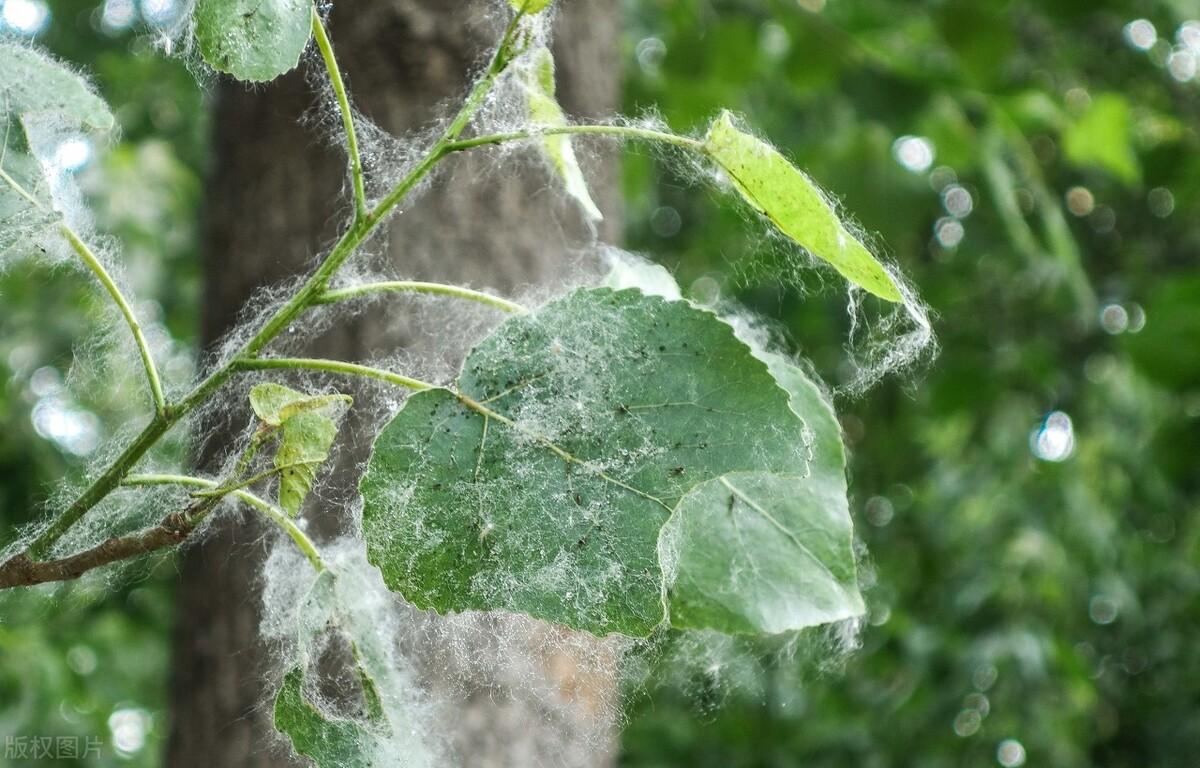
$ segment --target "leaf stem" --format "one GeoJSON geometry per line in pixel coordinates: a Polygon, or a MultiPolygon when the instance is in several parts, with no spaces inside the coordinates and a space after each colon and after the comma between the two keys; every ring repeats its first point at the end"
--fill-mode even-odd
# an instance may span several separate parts
{"type": "Polygon", "coordinates": [[[487,293],[456,286],[430,282],[410,281],[385,281],[365,284],[325,292],[314,300],[314,304],[330,304],[373,293],[390,292],[413,292],[447,296],[481,303],[509,313],[524,314],[528,312],[526,308],[514,302],[487,293]]]}
{"type": "Polygon", "coordinates": [[[237,367],[242,370],[307,370],[363,377],[382,381],[415,391],[421,391],[436,388],[436,385],[378,368],[335,360],[304,358],[252,358],[239,360],[237,367]]]}
{"type": "MultiPolygon", "coordinates": [[[[111,276],[96,255],[65,221],[59,220],[59,228],[72,248],[98,280],[117,306],[130,329],[146,372],[156,413],[160,416],[165,415],[166,403],[160,378],[146,339],[139,322],[130,305],[111,276]]],[[[49,213],[44,205],[9,174],[0,167],[0,178],[18,194],[44,213],[49,213]]]]}
{"type": "Polygon", "coordinates": [[[669,144],[700,153],[704,152],[704,143],[692,138],[662,131],[628,126],[601,124],[588,124],[538,128],[510,132],[485,135],[451,142],[446,146],[446,152],[458,152],[486,145],[492,145],[556,135],[604,135],[669,144]]]}
{"type": "Polygon", "coordinates": [[[130,329],[144,366],[156,412],[160,417],[165,415],[167,406],[160,378],[147,341],[132,308],[104,266],[81,238],[64,222],[59,227],[75,252],[93,273],[118,307],[130,329]]]}
{"type": "MultiPolygon", "coordinates": [[[[294,542],[318,572],[328,570],[315,544],[284,512],[256,495],[241,489],[231,489],[228,494],[257,509],[284,531],[294,542]]],[[[186,475],[164,474],[138,474],[128,476],[122,484],[131,486],[177,485],[187,487],[207,489],[215,489],[219,486],[215,481],[186,475]]],[[[192,519],[192,524],[199,521],[192,519]]]]}
{"type": "Polygon", "coordinates": [[[345,134],[355,201],[356,221],[360,222],[365,219],[367,212],[367,202],[362,161],[353,116],[344,81],[329,38],[322,19],[314,3],[312,10],[312,31],[329,77],[335,95],[342,121],[345,134]]]}

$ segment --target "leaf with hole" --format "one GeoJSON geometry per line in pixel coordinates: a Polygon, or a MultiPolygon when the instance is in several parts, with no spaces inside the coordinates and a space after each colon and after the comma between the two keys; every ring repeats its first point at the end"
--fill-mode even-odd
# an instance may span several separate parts
{"type": "Polygon", "coordinates": [[[198,0],[194,13],[195,32],[201,53],[206,62],[215,69],[244,81],[255,82],[269,81],[295,68],[311,36],[313,7],[310,0],[198,0]]]}
{"type": "MultiPolygon", "coordinates": [[[[668,619],[663,600],[673,563],[661,560],[660,535],[682,500],[699,485],[739,471],[806,477],[810,471],[813,433],[763,361],[718,317],[684,302],[601,288],[577,291],[531,315],[510,319],[469,354],[455,390],[435,389],[413,395],[378,438],[362,485],[364,530],[370,560],[381,569],[386,584],[419,607],[447,611],[504,608],[595,633],[647,634],[668,619]]],[[[723,631],[743,631],[743,625],[716,617],[706,627],[723,631]]],[[[738,584],[747,601],[769,585],[738,584]]],[[[837,539],[846,531],[832,527],[818,534],[837,539]]]]}
{"type": "MultiPolygon", "coordinates": [[[[567,125],[566,116],[555,98],[555,70],[553,56],[548,48],[540,45],[530,53],[526,69],[522,72],[530,123],[536,128],[557,128],[567,125]]],[[[592,199],[569,136],[565,135],[550,135],[539,139],[546,158],[563,181],[567,193],[580,205],[588,221],[602,221],[603,215],[592,199]]]]}
{"type": "Polygon", "coordinates": [[[810,179],[767,143],[735,126],[731,113],[726,111],[711,125],[703,144],[705,153],[716,162],[742,197],[753,207],[772,221],[779,230],[817,257],[826,261],[852,283],[888,301],[899,302],[903,299],[892,278],[865,246],[847,229],[821,191],[810,179]]]}

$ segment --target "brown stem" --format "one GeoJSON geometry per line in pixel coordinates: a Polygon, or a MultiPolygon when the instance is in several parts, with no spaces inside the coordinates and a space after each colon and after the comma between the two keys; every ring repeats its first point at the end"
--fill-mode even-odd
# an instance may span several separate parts
{"type": "Polygon", "coordinates": [[[73,580],[98,567],[179,544],[194,530],[196,523],[187,511],[170,514],[154,527],[129,536],[110,538],[90,549],[68,557],[56,560],[36,561],[22,553],[0,564],[0,589],[34,585],[49,582],[73,580]]]}

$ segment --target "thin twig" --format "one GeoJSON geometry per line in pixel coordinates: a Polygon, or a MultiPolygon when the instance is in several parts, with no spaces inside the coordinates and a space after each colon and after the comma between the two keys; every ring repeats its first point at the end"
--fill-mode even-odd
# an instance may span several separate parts
{"type": "Polygon", "coordinates": [[[360,222],[364,220],[367,213],[367,203],[363,168],[353,116],[344,81],[328,35],[319,13],[314,5],[312,12],[312,28],[314,37],[323,59],[338,105],[346,138],[355,202],[356,220],[360,222]]]}
{"type": "Polygon", "coordinates": [[[313,304],[330,304],[374,293],[389,292],[409,292],[448,296],[481,303],[514,314],[524,314],[528,312],[526,308],[514,302],[483,292],[457,286],[436,283],[416,281],[383,281],[327,291],[315,300],[313,304]]]}

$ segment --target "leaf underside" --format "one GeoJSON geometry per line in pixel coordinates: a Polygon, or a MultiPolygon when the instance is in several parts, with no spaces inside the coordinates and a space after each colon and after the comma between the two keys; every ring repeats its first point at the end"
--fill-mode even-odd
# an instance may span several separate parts
{"type": "MultiPolygon", "coordinates": [[[[379,436],[362,487],[368,557],[382,572],[386,584],[419,607],[447,611],[507,609],[592,632],[643,635],[674,616],[676,593],[685,597],[707,581],[756,604],[740,620],[701,611],[681,598],[682,624],[734,632],[794,629],[860,612],[845,504],[844,477],[804,488],[806,502],[777,509],[773,498],[763,502],[785,527],[756,525],[745,540],[744,569],[731,557],[724,573],[697,559],[694,548],[725,533],[729,500],[705,494],[706,484],[737,473],[758,473],[787,492],[811,477],[814,431],[794,409],[812,404],[791,399],[762,360],[718,317],[685,303],[646,296],[637,290],[581,289],[531,315],[510,319],[469,355],[456,391],[436,389],[414,395],[379,436]],[[789,580],[790,602],[774,599],[771,585],[754,580],[760,570],[789,580]],[[808,602],[802,596],[824,578],[808,602]],[[795,539],[817,556],[807,558],[795,539]]],[[[840,452],[840,434],[825,434],[840,452]]]]}

